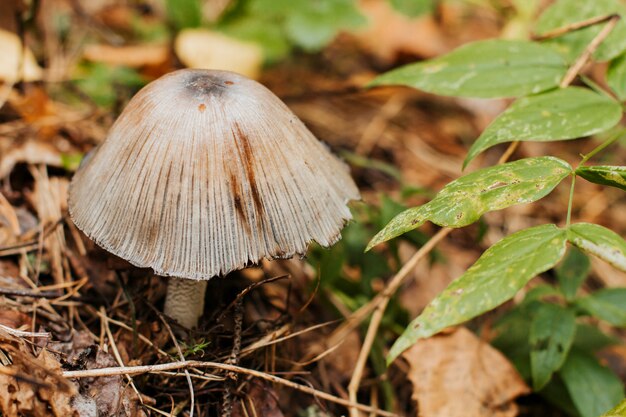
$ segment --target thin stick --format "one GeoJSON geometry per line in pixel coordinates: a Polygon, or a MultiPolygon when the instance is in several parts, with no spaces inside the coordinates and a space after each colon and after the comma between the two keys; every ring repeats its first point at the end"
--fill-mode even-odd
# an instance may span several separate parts
{"type": "MultiPolygon", "coordinates": [[[[8,246],[0,247],[0,256],[8,256],[18,254],[20,254],[25,251],[31,251],[38,248],[39,244],[39,236],[38,238],[23,242],[13,244],[8,246]]],[[[42,238],[44,239],[48,237],[51,233],[55,231],[57,227],[63,223],[65,219],[61,218],[52,224],[46,229],[44,229],[42,238]]]]}
{"type": "Polygon", "coordinates": [[[620,15],[612,15],[608,20],[607,24],[603,27],[601,31],[595,36],[575,62],[568,70],[559,86],[560,88],[564,88],[570,84],[575,78],[582,68],[587,62],[591,56],[611,32],[620,20],[620,15]]]}
{"type": "MultiPolygon", "coordinates": [[[[146,304],[155,312],[161,321],[164,325],[170,336],[174,344],[178,354],[182,363],[186,363],[187,362],[182,351],[174,333],[171,327],[161,312],[157,309],[150,303],[146,304]]],[[[184,371],[189,388],[190,394],[190,412],[189,416],[193,417],[194,413],[195,401],[195,393],[192,380],[189,372],[187,368],[184,368],[184,371]]]]}
{"type": "MultiPolygon", "coordinates": [[[[102,318],[107,317],[107,321],[112,324],[114,324],[128,331],[133,332],[133,328],[120,321],[116,320],[106,316],[98,311],[94,309],[93,312],[97,315],[102,318]]],[[[169,358],[170,356],[169,354],[158,347],[149,339],[138,332],[138,338],[145,343],[156,350],[160,354],[165,357],[169,358]]]]}
{"type": "MultiPolygon", "coordinates": [[[[241,351],[241,339],[243,315],[243,298],[237,296],[234,308],[234,317],[233,344],[231,352],[226,362],[227,364],[238,365],[241,351]]],[[[234,372],[228,372],[225,379],[222,403],[221,417],[231,417],[232,413],[232,393],[235,389],[238,378],[238,374],[234,372]]]]}
{"type": "Polygon", "coordinates": [[[450,228],[443,228],[436,234],[410,258],[410,259],[396,274],[389,282],[383,291],[366,304],[365,304],[351,314],[344,323],[335,330],[329,339],[329,344],[334,345],[342,343],[346,336],[360,325],[367,317],[382,302],[384,298],[389,297],[398,289],[423,257],[429,253],[436,245],[453,230],[450,228]]]}
{"type": "Polygon", "coordinates": [[[8,333],[13,336],[20,337],[44,338],[50,338],[51,334],[47,332],[31,332],[18,330],[4,325],[0,324],[0,329],[8,333]]]}
{"type": "MultiPolygon", "coordinates": [[[[411,258],[390,281],[385,289],[382,293],[382,297],[374,305],[374,311],[360,352],[348,387],[348,392],[350,401],[355,402],[365,366],[380,324],[384,315],[385,310],[391,297],[415,268],[421,259],[431,252],[436,245],[453,230],[450,228],[443,228],[415,253],[411,258]]],[[[350,409],[350,417],[359,417],[358,410],[354,407],[350,409]]]]}
{"type": "Polygon", "coordinates": [[[573,23],[567,25],[544,33],[540,35],[535,35],[531,38],[534,40],[546,40],[555,38],[571,32],[586,28],[594,25],[606,22],[615,17],[620,15],[614,14],[609,15],[600,16],[577,22],[573,23]]]}
{"type": "Polygon", "coordinates": [[[498,161],[498,165],[504,164],[507,160],[508,161],[519,145],[520,141],[515,141],[510,143],[510,144],[506,150],[502,155],[498,161]]]}
{"type": "Polygon", "coordinates": [[[61,375],[66,378],[85,378],[128,374],[133,375],[154,372],[169,371],[178,369],[197,368],[212,368],[249,375],[274,383],[280,384],[331,402],[348,407],[353,407],[366,412],[372,412],[384,417],[399,417],[397,414],[377,409],[373,407],[362,404],[356,404],[352,402],[315,389],[309,386],[303,385],[272,375],[251,369],[244,368],[237,366],[220,363],[197,361],[184,361],[153,365],[126,367],[113,367],[96,369],[72,371],[64,371],[61,375]]]}
{"type": "Polygon", "coordinates": [[[21,289],[16,289],[6,288],[0,287],[0,294],[10,296],[41,298],[54,299],[59,298],[62,294],[58,292],[48,291],[41,291],[41,292],[29,290],[21,289]]]}
{"type": "MultiPolygon", "coordinates": [[[[109,343],[113,351],[114,357],[118,363],[119,366],[123,367],[125,366],[115,342],[114,338],[109,325],[108,318],[105,312],[105,308],[101,306],[100,310],[101,314],[100,316],[107,336],[109,340],[109,343]]],[[[130,375],[125,375],[127,380],[136,394],[142,404],[143,404],[143,400],[141,395],[136,387],[132,378],[130,375]]]]}

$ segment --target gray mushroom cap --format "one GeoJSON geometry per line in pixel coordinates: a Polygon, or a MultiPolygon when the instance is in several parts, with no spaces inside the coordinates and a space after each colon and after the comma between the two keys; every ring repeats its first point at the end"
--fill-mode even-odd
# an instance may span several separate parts
{"type": "Polygon", "coordinates": [[[72,181],[69,194],[70,214],[75,224],[101,247],[139,267],[150,267],[159,275],[204,280],[242,268],[263,258],[285,258],[304,253],[313,239],[323,246],[329,246],[339,239],[342,226],[352,217],[346,202],[359,199],[359,194],[345,164],[333,155],[277,97],[261,84],[232,72],[205,70],[180,70],[162,77],[143,88],[128,104],[95,154],[81,166],[72,181]]]}

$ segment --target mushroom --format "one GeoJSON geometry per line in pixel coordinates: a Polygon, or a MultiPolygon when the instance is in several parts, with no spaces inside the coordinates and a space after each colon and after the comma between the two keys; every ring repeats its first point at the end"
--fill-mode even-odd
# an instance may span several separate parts
{"type": "Polygon", "coordinates": [[[69,194],[70,215],[77,227],[103,248],[139,267],[151,267],[155,274],[170,277],[164,312],[185,327],[194,327],[202,313],[206,280],[229,273],[263,259],[287,258],[305,253],[312,240],[329,247],[340,238],[340,230],[351,217],[347,201],[359,199],[359,192],[345,164],[333,155],[275,95],[262,85],[233,72],[189,69],[172,72],[149,84],[131,99],[96,152],[77,171],[71,183],[69,194]]]}

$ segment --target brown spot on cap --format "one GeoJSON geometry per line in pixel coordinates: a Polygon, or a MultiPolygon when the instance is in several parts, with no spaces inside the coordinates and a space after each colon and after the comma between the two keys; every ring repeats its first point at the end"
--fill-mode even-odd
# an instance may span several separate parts
{"type": "Polygon", "coordinates": [[[237,180],[237,178],[231,171],[230,176],[230,181],[231,193],[233,197],[234,206],[237,214],[240,218],[245,228],[250,232],[250,226],[246,210],[243,203],[241,193],[241,188],[237,180]]]}
{"type": "Polygon", "coordinates": [[[260,215],[263,214],[263,205],[259,191],[257,187],[255,170],[254,165],[254,157],[251,145],[247,136],[243,132],[239,124],[235,122],[233,125],[235,138],[237,139],[236,144],[241,159],[244,165],[254,204],[258,219],[260,219],[260,215]]]}
{"type": "Polygon", "coordinates": [[[227,85],[232,85],[235,83],[231,81],[225,81],[224,83],[227,85]]]}
{"type": "Polygon", "coordinates": [[[206,108],[206,105],[203,103],[199,105],[198,108],[200,112],[204,112],[206,108]]]}

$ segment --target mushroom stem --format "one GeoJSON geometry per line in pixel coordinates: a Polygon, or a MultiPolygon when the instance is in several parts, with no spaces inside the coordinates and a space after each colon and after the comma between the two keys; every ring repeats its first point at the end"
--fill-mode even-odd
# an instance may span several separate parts
{"type": "Polygon", "coordinates": [[[204,301],[207,284],[207,280],[196,280],[172,277],[169,280],[164,309],[164,313],[168,316],[174,319],[181,325],[190,329],[197,326],[199,317],[201,316],[204,310],[204,301]]]}

